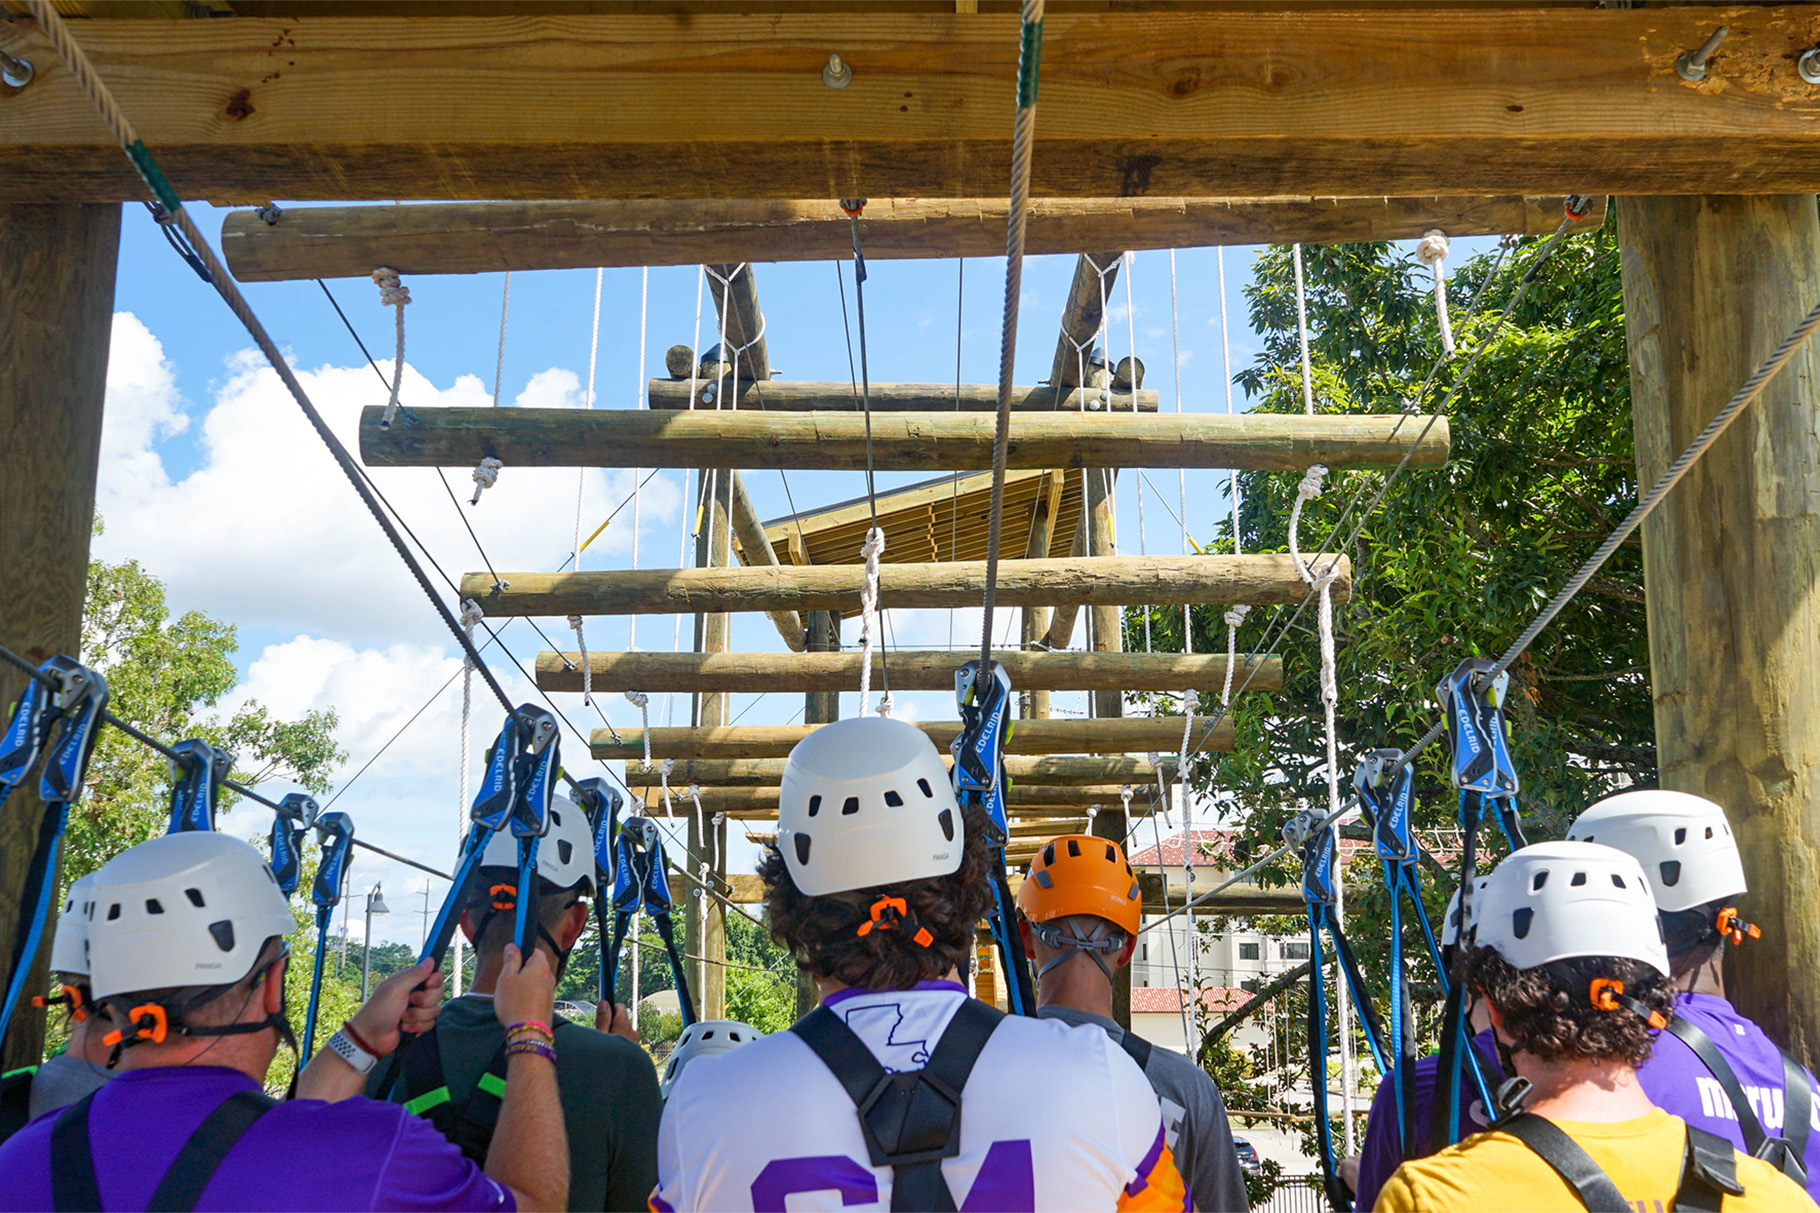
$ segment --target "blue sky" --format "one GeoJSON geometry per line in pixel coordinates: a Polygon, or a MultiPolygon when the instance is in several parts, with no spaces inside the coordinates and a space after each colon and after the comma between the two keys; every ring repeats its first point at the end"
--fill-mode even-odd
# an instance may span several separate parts
{"type": "MultiPolygon", "coordinates": [[[[459,668],[458,649],[230,313],[171,251],[147,216],[129,206],[123,231],[99,505],[107,525],[95,554],[109,560],[136,558],[168,584],[173,610],[201,609],[239,626],[242,691],[286,714],[331,705],[341,713],[346,780],[459,668]]],[[[958,331],[962,380],[993,383],[999,354],[1003,260],[977,259],[959,262],[872,261],[866,287],[869,359],[873,381],[954,382],[958,331]]],[[[1170,328],[1179,330],[1181,402],[1187,412],[1225,411],[1215,250],[1178,252],[1173,317],[1168,252],[1140,252],[1127,277],[1114,288],[1107,343],[1115,360],[1135,345],[1166,412],[1176,408],[1170,328]]],[[[458,813],[460,684],[445,691],[337,806],[353,813],[360,835],[440,867],[453,861],[458,813]]],[[[556,568],[571,552],[579,484],[584,536],[631,492],[632,473],[508,467],[475,508],[467,468],[448,472],[468,519],[500,570],[556,568]]],[[[406,404],[490,403],[500,331],[501,275],[408,278],[406,404]]],[[[503,364],[502,403],[580,408],[588,366],[594,271],[513,274],[503,364]]],[[[248,284],[247,295],[349,447],[358,407],[384,402],[384,391],[316,283],[248,284]]],[[[784,379],[841,380],[849,373],[834,266],[825,262],[756,266],[772,366],[784,379]]],[[[605,272],[595,407],[628,409],[639,404],[640,270],[605,272]]],[[[481,564],[433,470],[382,469],[373,477],[452,577],[481,564]]],[[[1074,257],[1041,257],[1026,262],[1017,365],[1020,384],[1047,378],[1074,257]]],[[[1150,471],[1139,531],[1139,477],[1120,477],[1117,513],[1120,551],[1180,551],[1176,473],[1150,471]]],[[[699,273],[693,266],[650,270],[645,345],[648,373],[661,374],[664,350],[692,339],[699,273]]],[[[679,472],[666,469],[640,493],[639,567],[674,567],[682,525],[679,472]]],[[[977,645],[980,612],[890,612],[886,640],[909,648],[977,645]]],[[[393,316],[364,277],[328,285],[389,374],[393,316]]],[[[1225,251],[1232,369],[1247,367],[1256,353],[1242,294],[1257,249],[1225,251]]],[[[864,495],[863,474],[790,472],[789,489],[799,510],[864,495]]],[[[1186,474],[1189,532],[1203,537],[1228,510],[1224,471],[1186,474]]],[[[379,878],[402,903],[421,905],[422,876],[360,855],[355,885],[379,878]]],[[[631,509],[582,557],[582,568],[631,567],[631,509]]],[[[744,723],[786,723],[801,710],[801,696],[737,696],[731,712],[744,723]]],[[[782,646],[764,616],[734,616],[733,648],[776,652],[782,646]]],[[[770,471],[745,477],[761,517],[789,513],[781,477],[770,471]]],[[[499,708],[477,683],[471,745],[473,761],[498,727],[499,708]]],[[[946,695],[899,695],[900,715],[952,718],[946,695]]],[[[639,619],[638,648],[670,649],[673,617],[639,619]]],[[[526,623],[513,623],[503,639],[526,666],[544,646],[526,623]]],[[[589,622],[590,649],[626,647],[625,620],[589,622]]],[[[374,925],[376,937],[417,941],[419,916],[399,913],[374,925]]],[[[251,835],[268,827],[262,808],[236,810],[225,828],[251,835]]],[[[636,725],[638,712],[620,697],[599,697],[614,725],[636,725]]],[[[494,651],[488,655],[518,701],[535,695],[494,651]]],[[[598,722],[574,694],[556,699],[580,729],[598,722]]],[[[564,737],[568,768],[579,774],[595,767],[573,737],[564,737]]],[[[538,621],[560,645],[571,648],[574,635],[561,619],[538,621]]],[[[195,218],[212,236],[224,212],[196,206],[195,218]]],[[[714,307],[704,299],[701,346],[713,343],[714,307]]],[[[880,489],[928,477],[922,473],[879,476],[880,489]]],[[[1079,696],[1056,695],[1057,714],[1080,709],[1079,696]]]]}

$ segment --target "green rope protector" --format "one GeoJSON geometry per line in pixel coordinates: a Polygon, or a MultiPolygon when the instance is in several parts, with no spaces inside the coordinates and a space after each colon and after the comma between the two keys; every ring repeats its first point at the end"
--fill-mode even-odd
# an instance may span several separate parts
{"type": "Polygon", "coordinates": [[[478,1089],[503,1099],[506,1092],[506,1083],[504,1079],[497,1075],[490,1072],[484,1072],[477,1082],[478,1089]]]}
{"type": "Polygon", "coordinates": [[[450,1102],[452,1097],[448,1087],[444,1085],[406,1102],[402,1105],[407,1112],[416,1115],[422,1115],[429,1110],[444,1103],[450,1102]]]}
{"type": "Polygon", "coordinates": [[[1021,34],[1017,91],[1017,104],[1020,109],[1029,108],[1036,103],[1042,38],[1042,20],[1023,24],[1021,34]]]}
{"type": "Polygon", "coordinates": [[[125,147],[125,151],[146,184],[153,192],[168,213],[175,215],[182,207],[181,200],[149,151],[139,139],[125,147]]]}

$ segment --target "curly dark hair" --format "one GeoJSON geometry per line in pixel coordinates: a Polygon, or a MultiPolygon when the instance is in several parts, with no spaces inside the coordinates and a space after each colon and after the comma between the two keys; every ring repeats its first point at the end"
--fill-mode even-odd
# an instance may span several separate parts
{"type": "Polygon", "coordinates": [[[816,897],[804,896],[791,881],[784,859],[774,845],[767,848],[757,871],[764,883],[768,926],[778,942],[792,952],[799,968],[812,977],[831,977],[851,986],[883,990],[912,989],[919,981],[942,978],[952,969],[965,970],[971,959],[976,929],[992,902],[992,850],[986,839],[988,819],[982,810],[970,809],[963,816],[964,842],[960,866],[950,875],[816,897]],[[870,908],[880,896],[903,897],[909,919],[898,929],[874,930],[860,937],[858,928],[870,919],[870,908]],[[934,937],[926,948],[914,941],[918,926],[934,937]]]}
{"type": "Polygon", "coordinates": [[[1578,957],[1521,970],[1514,968],[1492,947],[1473,948],[1464,961],[1464,981],[1496,1007],[1512,1049],[1529,1053],[1545,1061],[1580,1060],[1622,1061],[1636,1068],[1649,1058],[1655,1039],[1646,1020],[1626,1008],[1603,1010],[1592,1003],[1592,983],[1600,978],[1621,981],[1624,994],[1665,1018],[1672,1014],[1673,991],[1666,977],[1649,965],[1629,959],[1608,957],[1578,957]]]}

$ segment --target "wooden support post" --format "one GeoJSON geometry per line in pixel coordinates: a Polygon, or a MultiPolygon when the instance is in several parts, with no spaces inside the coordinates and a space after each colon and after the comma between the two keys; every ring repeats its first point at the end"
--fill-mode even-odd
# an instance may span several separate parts
{"type": "MultiPolygon", "coordinates": [[[[1042,639],[1043,647],[1053,650],[1065,650],[1070,646],[1082,605],[1078,601],[1057,606],[1053,612],[1047,634],[1042,639]]],[[[1070,557],[1077,560],[1085,556],[1087,547],[1087,519],[1084,512],[1075,529],[1070,550],[1070,557]]]]}
{"type": "MultiPolygon", "coordinates": [[[[997,386],[930,383],[887,383],[870,385],[870,405],[873,412],[996,412],[997,386]]],[[[857,411],[864,407],[851,382],[799,382],[787,381],[751,382],[742,379],[736,395],[739,410],[804,411],[857,411]]],[[[1019,412],[1081,411],[1083,406],[1077,394],[1060,396],[1048,385],[1013,387],[1012,410],[1019,412]]],[[[691,407],[689,379],[653,379],[648,386],[648,405],[654,410],[685,410],[691,407]]],[[[1154,390],[1141,389],[1136,393],[1116,392],[1103,401],[1095,400],[1093,411],[1157,413],[1159,397],[1154,390]]],[[[696,408],[711,407],[719,388],[712,381],[696,382],[696,408]]]]}
{"type": "MultiPolygon", "coordinates": [[[[1113,493],[1114,481],[1113,472],[1105,469],[1088,469],[1085,473],[1088,485],[1086,513],[1088,557],[1093,558],[1116,558],[1116,542],[1113,493]]],[[[1090,601],[1091,648],[1093,652],[1112,653],[1122,650],[1122,612],[1119,605],[1100,603],[1090,601]]],[[[1094,715],[1104,718],[1122,716],[1122,694],[1119,688],[1096,690],[1093,697],[1094,715]]]]}
{"type": "MultiPolygon", "coordinates": [[[[820,654],[837,654],[840,647],[840,617],[826,610],[808,612],[808,652],[820,654]]],[[[816,725],[830,723],[840,718],[840,690],[830,689],[806,692],[803,719],[805,724],[816,725]]],[[[799,971],[796,990],[796,1011],[799,1018],[813,1009],[819,1001],[819,993],[812,979],[799,971]]],[[[783,760],[779,758],[777,770],[781,782],[783,760]]],[[[857,674],[846,683],[857,687],[857,674]]]]}
{"type": "MultiPolygon", "coordinates": [[[[781,564],[743,486],[743,480],[737,471],[728,471],[732,486],[731,521],[741,560],[748,567],[774,567],[781,564]]],[[[805,628],[801,616],[792,610],[766,612],[789,649],[797,654],[805,650],[805,628]]]]}
{"type": "Polygon", "coordinates": [[[757,295],[753,266],[746,263],[709,265],[709,291],[714,301],[725,337],[722,362],[734,362],[734,352],[738,350],[738,379],[764,381],[771,377],[763,318],[757,295]]]}
{"type": "MultiPolygon", "coordinates": [[[[1103,302],[1109,300],[1121,263],[1122,251],[1080,254],[1065,306],[1049,382],[1052,393],[1059,400],[1065,389],[1082,385],[1082,370],[1104,318],[1103,302]]],[[[1104,381],[1096,381],[1089,367],[1085,386],[1093,390],[1107,386],[1104,381]]]]}
{"type": "MultiPolygon", "coordinates": [[[[491,573],[464,574],[461,593],[475,600],[489,616],[664,614],[700,611],[852,610],[859,602],[865,567],[852,564],[665,570],[587,570],[577,573],[501,572],[502,589],[491,573]]],[[[1119,557],[1083,560],[1011,560],[1001,563],[997,583],[998,603],[1007,607],[1080,603],[1113,608],[1137,602],[1168,605],[1233,602],[1284,604],[1299,602],[1306,589],[1287,554],[1119,557]]],[[[976,604],[984,585],[985,561],[953,561],[930,563],[882,563],[878,599],[881,608],[947,608],[976,604]]],[[[1334,600],[1347,602],[1350,592],[1350,564],[1341,556],[1341,573],[1334,586],[1334,600]]]]}
{"type": "MultiPolygon", "coordinates": [[[[1007,755],[1172,753],[1179,744],[1184,724],[1183,717],[1137,717],[1107,720],[1034,720],[1021,722],[1004,744],[1007,755]]],[[[746,758],[782,758],[817,725],[796,726],[733,726],[717,729],[653,728],[651,734],[653,759],[746,758]]],[[[618,738],[605,728],[591,732],[592,757],[609,760],[637,760],[643,756],[641,728],[620,729],[618,738]]],[[[922,721],[915,724],[929,735],[939,749],[945,750],[961,729],[958,721],[922,721]]],[[[1230,721],[1223,721],[1212,729],[1202,749],[1225,752],[1233,748],[1234,734],[1230,721]]]]}
{"type": "MultiPolygon", "coordinates": [[[[0,643],[38,663],[60,653],[79,657],[114,294],[120,219],[119,205],[0,205],[0,450],[5,451],[6,469],[0,478],[0,643]]],[[[42,815],[35,777],[17,788],[0,818],[0,940],[6,941],[0,984],[10,981],[10,947],[18,929],[22,894],[42,815]]],[[[0,1071],[41,1061],[45,1013],[26,1002],[17,1007],[0,1058],[0,1071]]],[[[25,685],[25,676],[7,665],[0,668],[0,709],[10,709],[25,685]]],[[[45,989],[50,930],[32,958],[26,996],[45,989]]]]}
{"type": "MultiPolygon", "coordinates": [[[[857,689],[861,662],[858,652],[825,652],[812,649],[802,654],[750,653],[713,654],[589,651],[588,664],[595,694],[640,690],[652,693],[720,691],[735,693],[834,693],[857,689]]],[[[1119,689],[1132,692],[1173,691],[1185,686],[1217,686],[1225,682],[1226,654],[1134,653],[1092,653],[995,650],[992,656],[1004,666],[1015,687],[1043,694],[1054,691],[1119,689]]],[[[889,676],[896,690],[951,690],[958,657],[948,651],[896,650],[889,655],[889,676]]],[[[577,691],[584,687],[580,653],[544,651],[536,659],[537,687],[550,691],[577,691]]],[[[1282,658],[1241,655],[1235,669],[1235,686],[1250,677],[1250,690],[1277,690],[1282,686],[1282,658]]],[[[875,651],[873,665],[874,685],[881,685],[886,659],[875,651]]],[[[835,718],[831,712],[808,720],[835,718]]]]}
{"type": "MultiPolygon", "coordinates": [[[[1709,797],[1725,807],[1737,837],[1749,886],[1742,911],[1763,927],[1763,938],[1728,951],[1728,995],[1741,1011],[1811,1066],[1820,1061],[1820,699],[1820,404],[1820,350],[1810,341],[1642,526],[1660,785],[1709,797]]],[[[1639,482],[1652,483],[1820,295],[1820,227],[1812,194],[1790,197],[1665,197],[1618,200],[1639,482]]]]}
{"type": "MultiPolygon", "coordinates": [[[[863,471],[867,461],[866,417],[855,413],[813,413],[424,407],[413,410],[414,424],[381,430],[382,407],[363,409],[360,427],[361,458],[371,467],[470,467],[489,454],[511,467],[703,467],[863,471]]],[[[1406,415],[1184,414],[1027,413],[1012,417],[1008,467],[1013,470],[1094,467],[1298,470],[1319,462],[1333,470],[1393,467],[1407,457],[1412,468],[1439,467],[1448,458],[1448,419],[1406,415]]],[[[870,417],[876,471],[987,470],[992,466],[995,419],[988,413],[884,413],[870,417]]]]}
{"type": "MultiPolygon", "coordinates": [[[[726,924],[724,903],[691,885],[689,896],[696,913],[689,915],[688,951],[701,958],[694,967],[698,977],[694,992],[700,1017],[710,1019],[724,1018],[726,924]]],[[[696,546],[697,564],[711,568],[724,568],[730,560],[732,520],[733,474],[727,470],[699,472],[711,499],[696,546]]],[[[700,820],[691,811],[688,834],[691,875],[724,887],[726,874],[726,831],[724,823],[715,824],[710,813],[700,820]]],[[[697,652],[717,655],[728,650],[729,619],[725,613],[697,614],[697,652]]],[[[727,724],[729,697],[725,692],[711,691],[697,694],[694,715],[698,727],[717,728],[727,724]]]]}
{"type": "MultiPolygon", "coordinates": [[[[1049,556],[1064,488],[1066,472],[1058,470],[1050,474],[1048,490],[1037,498],[1024,554],[1025,559],[1043,559],[1049,556]]],[[[1021,647],[1029,649],[1045,636],[1049,625],[1050,609],[1042,606],[1022,607],[1021,628],[1021,647]]],[[[1012,685],[1023,687],[1020,716],[1027,718],[1048,718],[1051,706],[1049,690],[1031,687],[1027,681],[1019,682],[1014,676],[1012,685]]]]}

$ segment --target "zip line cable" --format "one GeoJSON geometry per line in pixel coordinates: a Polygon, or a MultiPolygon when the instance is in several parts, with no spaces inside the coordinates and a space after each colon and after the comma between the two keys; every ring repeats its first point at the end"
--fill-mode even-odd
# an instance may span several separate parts
{"type": "Polygon", "coordinates": [[[1012,148],[1012,170],[1007,228],[1006,272],[986,559],[980,670],[990,669],[993,619],[1004,507],[1013,379],[1030,180],[1032,147],[1040,63],[1044,0],[1022,0],[1016,112],[1012,148]]]}

